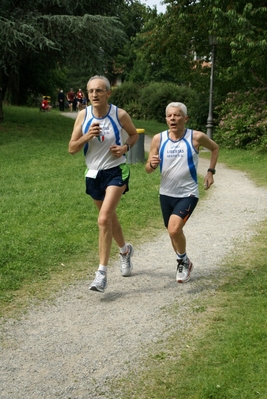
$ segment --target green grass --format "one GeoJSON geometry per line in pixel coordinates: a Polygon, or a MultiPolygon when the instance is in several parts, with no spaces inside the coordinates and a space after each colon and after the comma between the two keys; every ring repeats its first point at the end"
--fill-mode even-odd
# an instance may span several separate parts
{"type": "Polygon", "coordinates": [[[156,122],[156,121],[141,120],[137,120],[133,119],[133,122],[136,128],[141,128],[145,129],[145,134],[146,134],[152,137],[154,135],[164,130],[166,130],[167,126],[166,124],[156,122]]]}
{"type": "MultiPolygon", "coordinates": [[[[260,153],[256,151],[246,151],[238,149],[230,150],[220,149],[219,158],[219,162],[226,164],[230,168],[243,171],[256,185],[267,186],[267,178],[266,174],[267,168],[267,153],[260,153]]],[[[202,156],[208,157],[208,153],[203,153],[202,156]]]]}

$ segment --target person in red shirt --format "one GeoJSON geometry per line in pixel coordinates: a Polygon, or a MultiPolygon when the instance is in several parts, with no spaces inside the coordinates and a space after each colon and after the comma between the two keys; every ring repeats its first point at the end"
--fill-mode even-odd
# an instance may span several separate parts
{"type": "Polygon", "coordinates": [[[41,110],[46,111],[50,111],[52,107],[48,102],[47,97],[44,97],[44,98],[41,104],[41,110]]]}

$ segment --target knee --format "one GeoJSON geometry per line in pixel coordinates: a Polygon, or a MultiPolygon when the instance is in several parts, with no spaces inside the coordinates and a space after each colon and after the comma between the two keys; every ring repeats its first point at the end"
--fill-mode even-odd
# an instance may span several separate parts
{"type": "Polygon", "coordinates": [[[111,219],[107,216],[109,215],[104,214],[103,215],[99,215],[98,220],[98,227],[103,229],[107,229],[111,227],[112,223],[111,219]]]}
{"type": "Polygon", "coordinates": [[[168,226],[168,232],[171,239],[172,239],[179,236],[179,235],[183,234],[183,230],[181,226],[170,226],[172,225],[168,226]]]}

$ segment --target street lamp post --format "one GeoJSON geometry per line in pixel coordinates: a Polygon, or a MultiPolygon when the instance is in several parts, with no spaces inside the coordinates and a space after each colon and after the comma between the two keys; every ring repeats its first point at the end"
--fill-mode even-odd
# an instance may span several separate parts
{"type": "Polygon", "coordinates": [[[210,88],[209,107],[209,111],[206,128],[207,128],[207,135],[211,140],[213,137],[213,130],[214,126],[213,119],[213,89],[214,73],[215,53],[215,48],[217,44],[217,40],[215,36],[213,35],[209,35],[209,43],[211,47],[211,67],[210,84],[210,88]]]}

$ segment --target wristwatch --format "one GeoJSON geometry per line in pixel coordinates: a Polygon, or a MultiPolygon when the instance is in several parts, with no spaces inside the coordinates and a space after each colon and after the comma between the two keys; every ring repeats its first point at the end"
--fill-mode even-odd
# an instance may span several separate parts
{"type": "Polygon", "coordinates": [[[216,170],[212,168],[210,168],[206,171],[209,172],[210,172],[214,175],[216,172],[216,170]]]}

